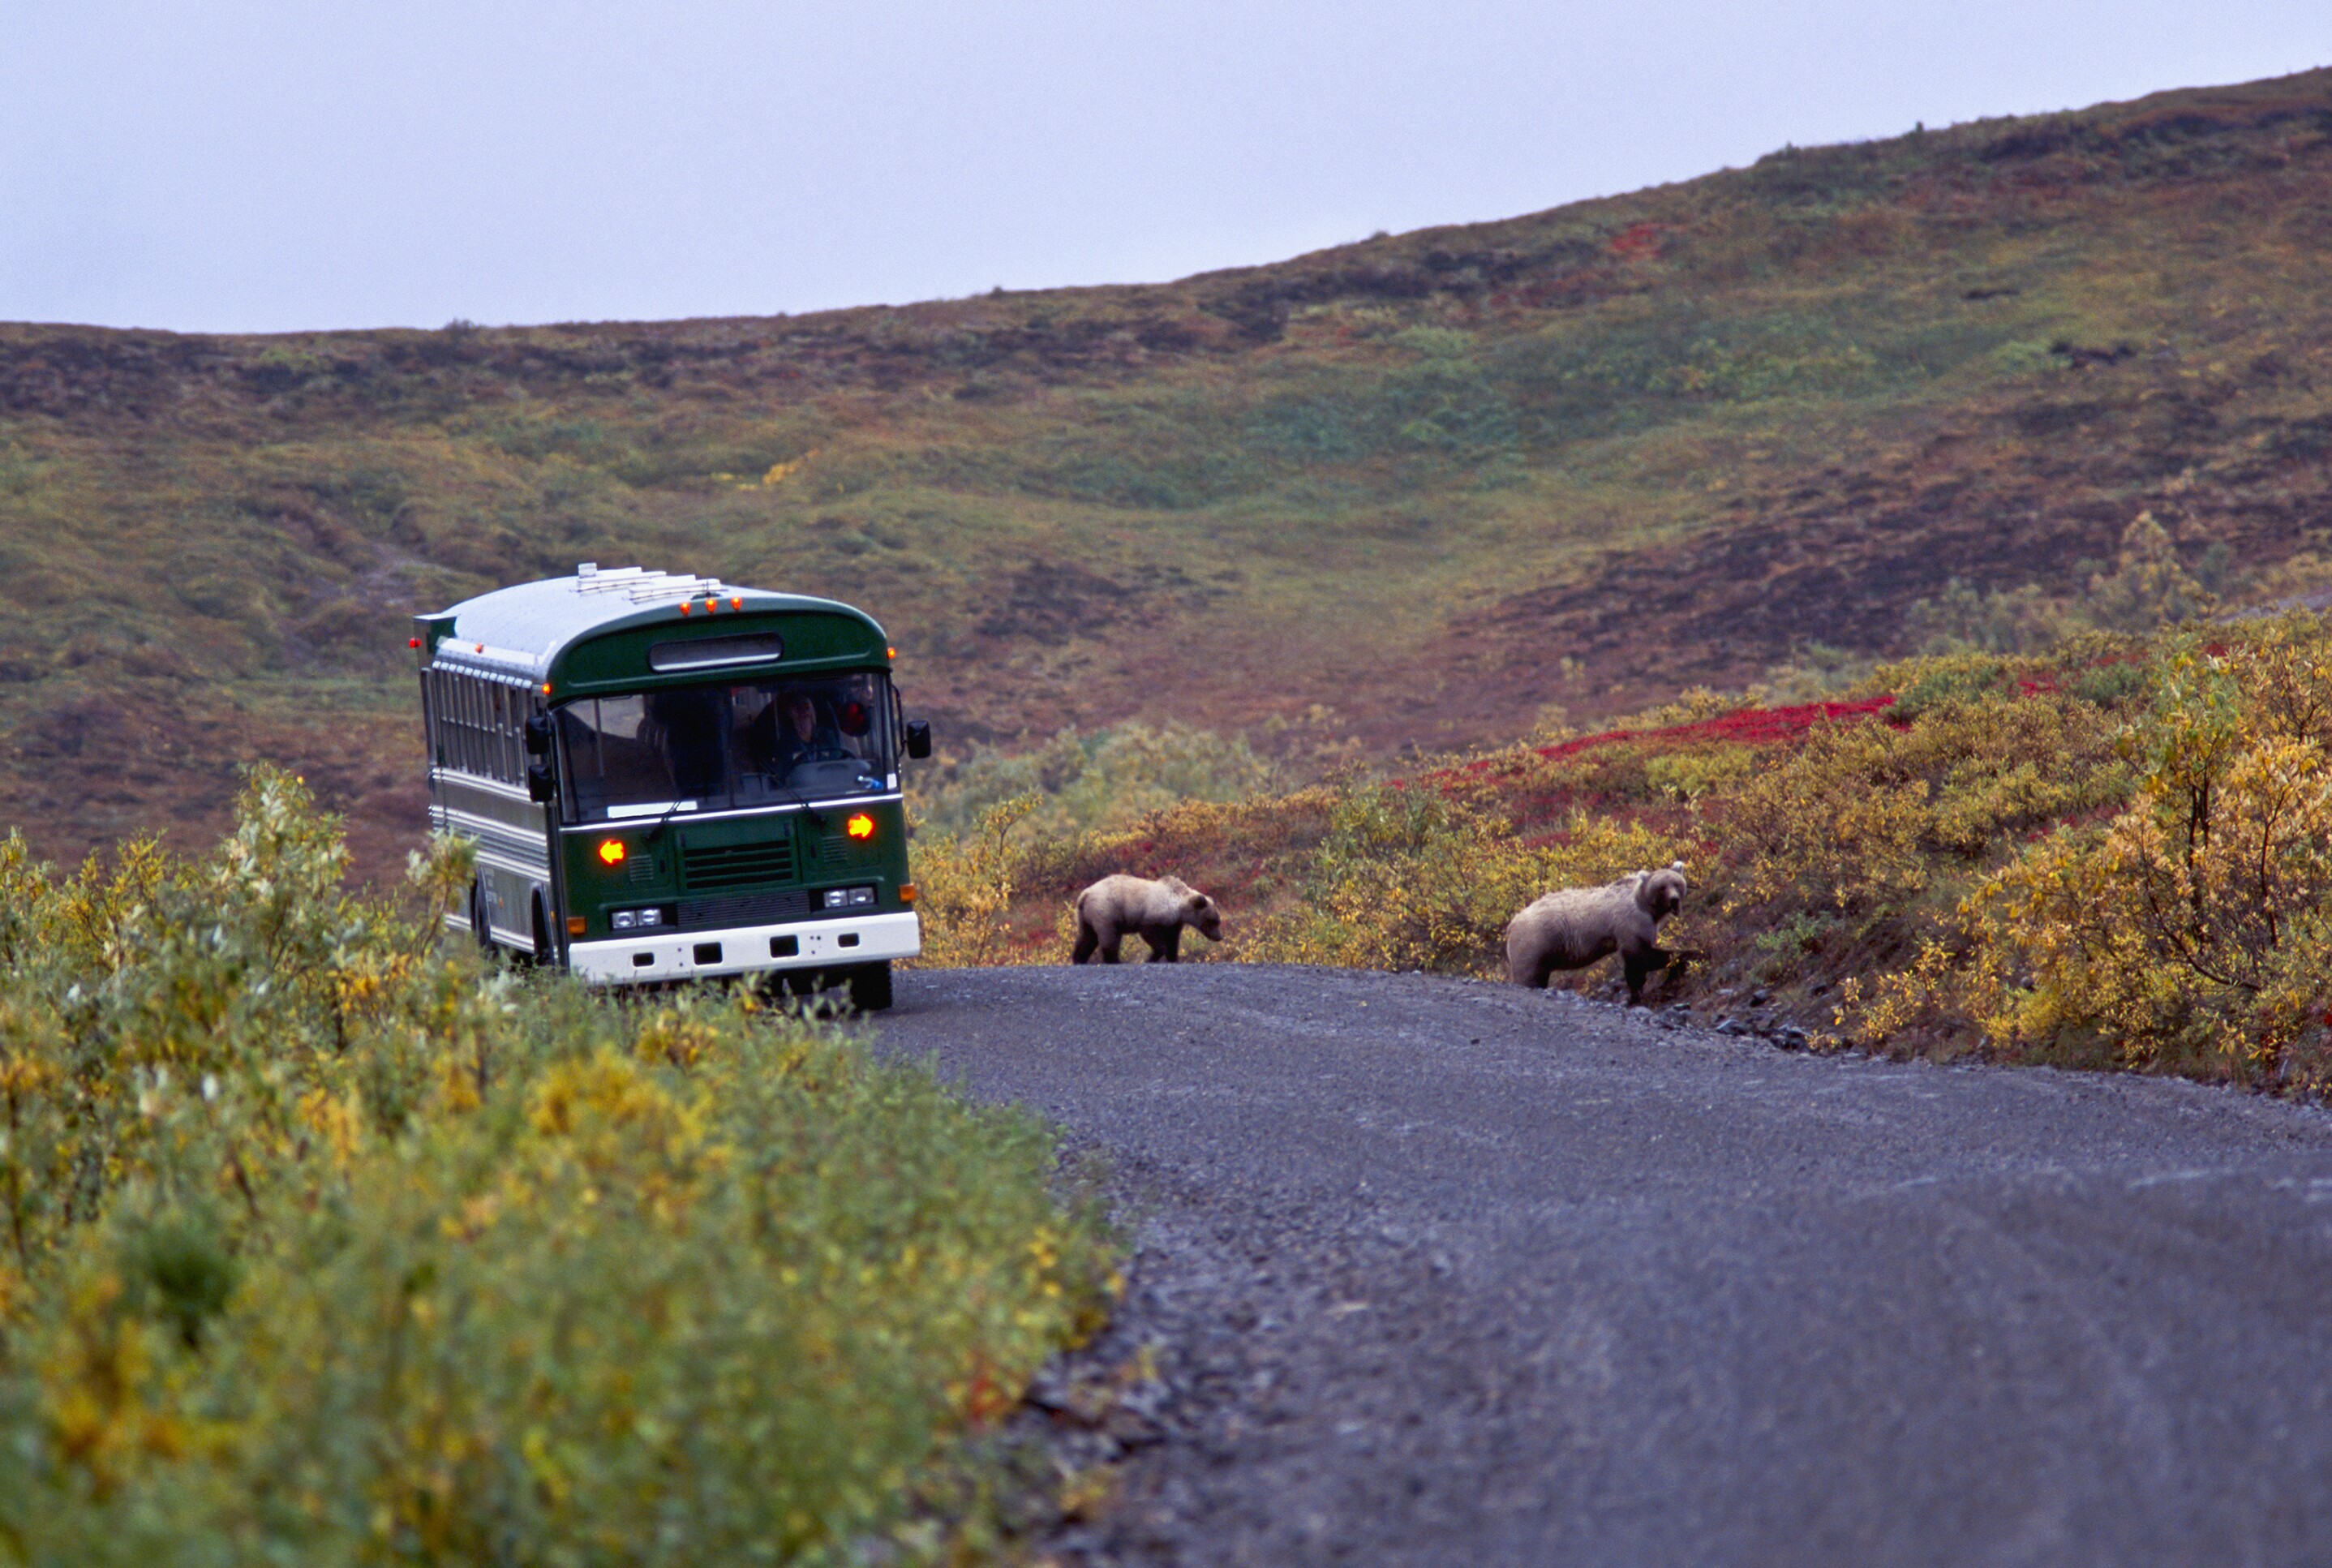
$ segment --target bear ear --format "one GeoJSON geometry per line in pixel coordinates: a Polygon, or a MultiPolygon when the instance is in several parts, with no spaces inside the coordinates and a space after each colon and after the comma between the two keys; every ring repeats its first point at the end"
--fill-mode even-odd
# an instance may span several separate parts
{"type": "Polygon", "coordinates": [[[1680,873],[1686,872],[1686,864],[1680,859],[1672,861],[1668,869],[1680,873]]]}

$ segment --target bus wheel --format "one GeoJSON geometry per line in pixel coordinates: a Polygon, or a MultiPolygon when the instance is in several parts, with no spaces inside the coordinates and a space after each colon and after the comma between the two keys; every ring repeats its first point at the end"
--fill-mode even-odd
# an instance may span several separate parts
{"type": "Polygon", "coordinates": [[[469,900],[471,931],[482,957],[490,961],[496,956],[496,946],[487,917],[483,885],[473,881],[469,900]]]}
{"type": "Polygon", "coordinates": [[[885,961],[854,967],[849,973],[849,994],[852,1007],[860,1013],[871,1013],[889,1009],[893,1004],[893,976],[890,961],[885,961]]]}

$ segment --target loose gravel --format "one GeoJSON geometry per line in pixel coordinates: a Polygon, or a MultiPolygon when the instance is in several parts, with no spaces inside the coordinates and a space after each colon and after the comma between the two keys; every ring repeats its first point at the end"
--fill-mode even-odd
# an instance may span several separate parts
{"type": "Polygon", "coordinates": [[[1111,1160],[1117,1201],[1139,1241],[1125,1302],[1107,1336],[1040,1382],[1035,1408],[1085,1461],[1116,1465],[1116,1498],[1042,1544],[1058,1560],[1100,1563],[2323,1564],[2332,1554],[2332,1119],[2318,1112],[2179,1082],[1811,1056],[1571,997],[1458,980],[1262,966],[1184,965],[906,972],[874,1037],[886,1054],[927,1058],[980,1098],[1026,1103],[1111,1160]]]}

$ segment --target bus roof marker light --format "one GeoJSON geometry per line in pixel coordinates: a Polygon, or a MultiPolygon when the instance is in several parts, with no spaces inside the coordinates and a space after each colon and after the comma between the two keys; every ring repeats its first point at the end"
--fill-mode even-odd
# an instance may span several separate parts
{"type": "Polygon", "coordinates": [[[849,838],[861,841],[871,839],[874,831],[874,822],[871,816],[864,812],[854,814],[846,819],[845,826],[846,834],[849,838]]]}
{"type": "Polygon", "coordinates": [[[626,857],[627,850],[625,842],[619,838],[610,838],[600,843],[597,849],[597,857],[607,865],[613,866],[622,864],[626,857]]]}
{"type": "Polygon", "coordinates": [[[418,649],[421,645],[421,640],[417,636],[408,638],[408,648],[418,649]]]}
{"type": "Polygon", "coordinates": [[[739,611],[742,610],[742,602],[741,596],[731,598],[730,604],[731,609],[739,611]]]}

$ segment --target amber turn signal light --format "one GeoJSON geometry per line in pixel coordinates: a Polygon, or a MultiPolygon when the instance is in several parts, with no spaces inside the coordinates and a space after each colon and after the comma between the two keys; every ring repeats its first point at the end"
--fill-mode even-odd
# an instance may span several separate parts
{"type": "Polygon", "coordinates": [[[627,851],[624,841],[611,838],[601,843],[597,849],[597,857],[606,865],[611,866],[620,865],[626,858],[627,851]]]}
{"type": "Polygon", "coordinates": [[[873,837],[874,830],[874,822],[870,815],[861,812],[853,815],[846,820],[845,830],[847,837],[855,840],[866,840],[873,837]]]}
{"type": "Polygon", "coordinates": [[[898,891],[898,897],[903,904],[912,905],[915,903],[919,894],[919,889],[915,884],[910,882],[900,884],[898,891]]]}
{"type": "Polygon", "coordinates": [[[567,932],[571,936],[581,936],[585,934],[587,923],[585,916],[577,915],[567,918],[567,932]]]}

